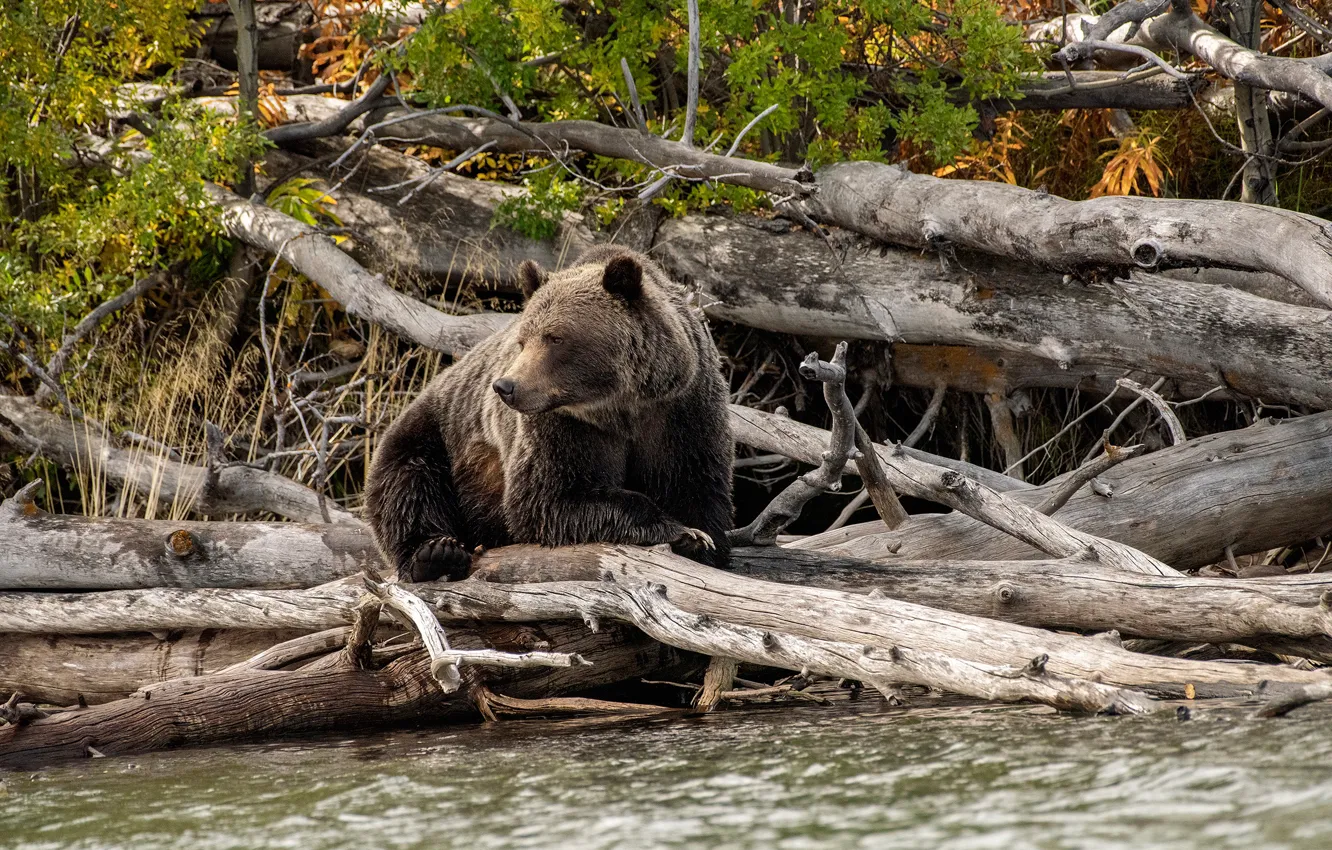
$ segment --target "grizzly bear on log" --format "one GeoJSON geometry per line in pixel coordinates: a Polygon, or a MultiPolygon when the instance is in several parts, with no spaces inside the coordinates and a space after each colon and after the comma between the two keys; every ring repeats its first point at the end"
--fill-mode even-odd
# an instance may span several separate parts
{"type": "Polygon", "coordinates": [[[521,542],[555,546],[594,542],[652,545],[670,543],[678,553],[721,568],[728,564],[727,532],[732,526],[732,442],[727,413],[728,389],[713,341],[696,311],[687,306],[684,290],[647,257],[614,245],[589,250],[572,268],[549,274],[529,260],[519,270],[526,306],[517,321],[480,344],[436,378],[388,429],[373,458],[366,494],[367,515],[383,553],[402,580],[464,579],[474,550],[521,542]]]}

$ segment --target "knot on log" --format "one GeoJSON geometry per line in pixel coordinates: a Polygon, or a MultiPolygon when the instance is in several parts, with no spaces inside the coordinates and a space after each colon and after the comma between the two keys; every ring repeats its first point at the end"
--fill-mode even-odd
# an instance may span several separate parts
{"type": "Polygon", "coordinates": [[[197,553],[199,547],[197,539],[187,530],[181,529],[168,534],[165,547],[167,554],[176,558],[185,558],[197,553]]]}
{"type": "Polygon", "coordinates": [[[1149,270],[1157,268],[1166,258],[1166,249],[1158,240],[1146,238],[1137,241],[1132,245],[1130,250],[1133,261],[1138,267],[1149,270]]]}
{"type": "Polygon", "coordinates": [[[1002,605],[1010,605],[1017,601],[1018,597],[1018,590],[1012,585],[1006,582],[1001,582],[996,585],[994,592],[996,598],[1002,605]]]}
{"type": "Polygon", "coordinates": [[[1031,677],[1043,675],[1049,660],[1049,655],[1044,653],[1030,660],[1023,670],[1023,675],[1031,677]]]}
{"type": "Polygon", "coordinates": [[[966,497],[972,494],[976,488],[976,483],[964,474],[955,470],[946,470],[940,474],[940,484],[946,490],[955,492],[962,497],[966,497]]]}
{"type": "Polygon", "coordinates": [[[1332,609],[1332,589],[1322,591],[1319,598],[1319,607],[1325,611],[1332,609]]]}

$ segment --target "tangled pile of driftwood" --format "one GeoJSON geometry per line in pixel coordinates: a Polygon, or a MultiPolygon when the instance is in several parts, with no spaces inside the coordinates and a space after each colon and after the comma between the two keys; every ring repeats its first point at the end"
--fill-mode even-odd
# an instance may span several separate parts
{"type": "MultiPolygon", "coordinates": [[[[55,516],[39,511],[32,498],[39,481],[24,487],[0,509],[0,688],[14,691],[0,728],[0,765],[428,719],[532,712],[644,710],[644,706],[562,697],[569,693],[678,670],[692,652],[713,657],[699,699],[706,710],[728,692],[739,662],[854,680],[892,696],[901,684],[921,685],[987,700],[1033,701],[1075,711],[1141,713],[1165,706],[1157,697],[1253,696],[1264,682],[1283,706],[1332,694],[1332,678],[1307,664],[1194,660],[1132,651],[1122,639],[1236,645],[1326,662],[1332,655],[1332,579],[1322,575],[1241,579],[1188,578],[1149,551],[1184,568],[1275,545],[1325,522],[1332,468],[1332,414],[1319,414],[1186,442],[1145,457],[1111,446],[1091,464],[1040,487],[911,450],[868,442],[844,394],[844,345],[829,364],[811,357],[802,371],[821,380],[835,419],[831,435],[774,414],[733,408],[738,441],[819,466],[784,491],[738,538],[769,543],[809,498],[837,485],[852,465],[888,519],[776,546],[738,548],[734,572],[715,571],[664,551],[600,545],[555,549],[518,546],[487,552],[464,582],[410,585],[380,582],[371,536],[357,519],[330,524],[183,522],[55,516]],[[954,513],[905,517],[897,493],[947,505],[954,513]],[[46,712],[33,703],[78,706],[46,712]]],[[[201,501],[232,505],[261,493],[318,511],[316,494],[277,476],[231,480],[217,466],[174,469],[176,478],[201,477],[201,501]]],[[[25,398],[3,397],[0,412],[31,435],[62,424],[25,398]]],[[[112,465],[117,449],[99,447],[112,465]]]]}
{"type": "MultiPolygon", "coordinates": [[[[737,534],[733,572],[714,571],[664,551],[593,545],[553,550],[518,546],[484,553],[466,582],[406,586],[379,581],[379,557],[365,525],[322,491],[329,431],[302,449],[320,457],[316,489],[252,464],[228,462],[223,436],[210,430],[206,464],[128,450],[80,416],[61,391],[60,373],[81,336],[153,284],[150,278],[80,322],[50,363],[22,362],[42,388],[33,396],[0,395],[0,443],[71,468],[93,458],[105,478],[205,516],[275,515],[291,522],[149,520],[50,515],[37,508],[35,481],[0,506],[0,695],[0,766],[409,721],[560,711],[644,711],[644,706],[568,695],[707,666],[697,707],[718,705],[741,663],[853,680],[892,695],[905,683],[991,700],[1032,701],[1076,711],[1149,712],[1181,699],[1267,695],[1269,714],[1332,692],[1332,577],[1317,570],[1230,578],[1183,573],[1305,543],[1332,532],[1332,411],[1332,254],[1327,221],[1258,205],[1132,198],[1071,202],[1008,185],[937,180],[872,163],[843,163],[818,172],[718,155],[634,129],[571,121],[540,124],[409,110],[386,94],[388,74],[353,102],[296,93],[283,101],[288,124],[271,129],[268,175],[327,174],[349,242],[342,251],[324,233],[218,186],[207,187],[232,238],[314,280],[351,316],[436,352],[458,353],[512,319],[495,313],[448,314],[387,285],[384,277],[505,286],[519,260],[533,256],[552,268],[593,240],[611,237],[648,253],[696,290],[711,319],[808,338],[868,340],[893,356],[883,383],[935,391],[919,428],[899,446],[871,442],[846,396],[843,354],[807,361],[807,378],[823,381],[832,433],[751,407],[731,407],[737,442],[815,467],[737,534]],[[497,203],[515,190],[458,177],[397,152],[384,143],[618,157],[648,166],[662,180],[722,180],[770,192],[787,221],[692,215],[667,221],[647,207],[601,235],[570,215],[555,240],[540,243],[490,225],[497,203]],[[1152,452],[1107,444],[1075,470],[1037,487],[1022,481],[1023,451],[1013,432],[1013,395],[1028,387],[1122,394],[1154,409],[1172,443],[1152,452]],[[938,412],[945,389],[984,394],[994,435],[1017,478],[911,448],[938,412]],[[856,474],[880,519],[790,541],[778,534],[807,500],[856,474]],[[1169,402],[1204,397],[1250,406],[1250,427],[1187,440],[1169,402]],[[898,496],[930,501],[952,511],[906,516],[898,496]],[[1265,405],[1280,405],[1288,419],[1258,419],[1265,405]]],[[[1253,50],[1218,54],[1211,29],[1188,41],[1165,24],[1194,27],[1188,8],[1126,2],[1104,24],[1161,16],[1159,36],[1246,86],[1301,92],[1327,106],[1327,79],[1282,81],[1295,60],[1250,61],[1253,50]]],[[[1023,107],[1120,106],[1150,94],[1171,109],[1193,104],[1193,88],[1134,79],[1102,87],[1079,69],[1034,82],[1023,107]]],[[[255,278],[251,256],[223,286],[222,314],[238,310],[255,278]]],[[[132,167],[147,151],[92,138],[86,156],[132,167]]],[[[152,116],[125,115],[123,121],[151,133],[152,116]]],[[[332,370],[310,381],[346,380],[349,370],[332,370]]]]}

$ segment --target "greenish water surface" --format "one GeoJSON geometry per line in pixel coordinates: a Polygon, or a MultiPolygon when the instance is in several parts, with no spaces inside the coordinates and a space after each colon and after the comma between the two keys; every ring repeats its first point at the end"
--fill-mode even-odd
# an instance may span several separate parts
{"type": "Polygon", "coordinates": [[[1332,712],[1315,706],[1280,720],[1250,721],[1243,710],[1202,712],[1186,723],[1169,716],[1142,718],[1071,718],[1023,710],[903,712],[869,701],[859,706],[753,709],[695,719],[523,721],[415,732],[382,733],[346,740],[207,749],[99,760],[33,772],[0,774],[0,849],[61,848],[476,848],[913,848],[1332,848],[1332,712]]]}

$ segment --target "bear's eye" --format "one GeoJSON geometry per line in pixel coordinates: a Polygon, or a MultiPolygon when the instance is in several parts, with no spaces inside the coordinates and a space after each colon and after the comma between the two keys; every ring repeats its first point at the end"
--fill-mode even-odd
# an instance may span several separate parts
{"type": "Polygon", "coordinates": [[[551,335],[547,334],[546,337],[546,343],[553,345],[561,345],[564,341],[563,337],[556,335],[551,335]]]}
{"type": "Polygon", "coordinates": [[[521,338],[516,341],[517,347],[518,347],[520,351],[524,348],[524,342],[521,338]]]}

